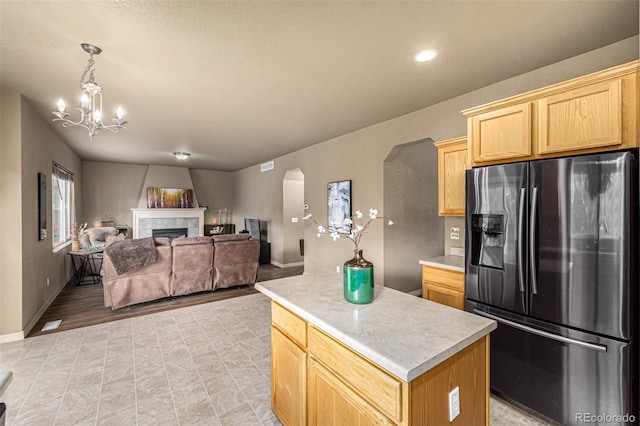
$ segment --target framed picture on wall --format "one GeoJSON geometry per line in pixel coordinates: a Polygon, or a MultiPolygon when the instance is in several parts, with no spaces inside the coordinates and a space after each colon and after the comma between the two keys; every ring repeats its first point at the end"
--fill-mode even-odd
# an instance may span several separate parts
{"type": "Polygon", "coordinates": [[[335,229],[340,233],[351,233],[351,224],[344,224],[345,219],[351,218],[351,180],[343,180],[345,181],[330,182],[327,187],[328,201],[328,227],[335,229]]]}
{"type": "Polygon", "coordinates": [[[46,239],[47,234],[46,230],[47,226],[46,215],[46,175],[42,173],[37,173],[38,185],[38,239],[42,240],[46,239]]]}

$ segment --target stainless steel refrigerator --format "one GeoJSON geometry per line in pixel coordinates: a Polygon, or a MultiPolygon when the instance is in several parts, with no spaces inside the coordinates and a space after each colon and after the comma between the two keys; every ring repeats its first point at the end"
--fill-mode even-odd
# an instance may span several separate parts
{"type": "Polygon", "coordinates": [[[466,174],[466,227],[465,310],[497,320],[499,326],[491,335],[491,387],[493,391],[564,424],[598,423],[607,424],[638,424],[638,213],[638,150],[632,150],[474,168],[466,174]]]}

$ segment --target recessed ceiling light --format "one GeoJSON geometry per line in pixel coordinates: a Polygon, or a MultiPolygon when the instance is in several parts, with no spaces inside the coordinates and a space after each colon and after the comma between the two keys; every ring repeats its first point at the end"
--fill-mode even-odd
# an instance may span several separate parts
{"type": "Polygon", "coordinates": [[[186,160],[190,155],[189,153],[183,152],[174,152],[173,155],[179,160],[186,160]]]}
{"type": "Polygon", "coordinates": [[[431,60],[435,58],[438,54],[437,50],[433,49],[427,49],[419,52],[414,56],[414,60],[417,62],[426,62],[431,60]]]}

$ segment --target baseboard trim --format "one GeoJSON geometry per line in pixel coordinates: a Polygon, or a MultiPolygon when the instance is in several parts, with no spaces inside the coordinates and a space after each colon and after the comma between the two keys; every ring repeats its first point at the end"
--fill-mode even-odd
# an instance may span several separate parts
{"type": "Polygon", "coordinates": [[[287,268],[300,266],[304,266],[304,262],[297,262],[284,264],[274,261],[272,261],[271,264],[280,268],[287,268]]]}
{"type": "Polygon", "coordinates": [[[421,297],[422,293],[422,289],[418,289],[407,293],[416,296],[421,297]]]}
{"type": "Polygon", "coordinates": [[[12,342],[22,340],[25,338],[25,333],[21,331],[22,332],[19,332],[7,334],[0,335],[0,344],[12,342]]]}
{"type": "Polygon", "coordinates": [[[40,309],[27,325],[23,331],[2,335],[0,335],[0,343],[6,343],[25,339],[33,328],[37,323],[56,298],[62,291],[69,282],[72,277],[68,277],[61,286],[59,286],[46,302],[40,309]]]}

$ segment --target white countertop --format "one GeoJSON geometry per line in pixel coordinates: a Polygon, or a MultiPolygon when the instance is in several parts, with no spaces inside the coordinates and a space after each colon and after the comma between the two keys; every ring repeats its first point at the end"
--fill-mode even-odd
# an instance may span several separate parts
{"type": "Polygon", "coordinates": [[[298,276],[256,283],[255,288],[308,322],[317,327],[403,381],[409,382],[487,334],[498,326],[494,321],[395,290],[376,286],[374,302],[364,305],[349,304],[343,297],[342,274],[319,274],[298,276]]]}
{"type": "Polygon", "coordinates": [[[446,255],[445,256],[441,256],[418,261],[420,264],[425,265],[437,267],[465,273],[465,267],[464,256],[446,255]]]}

